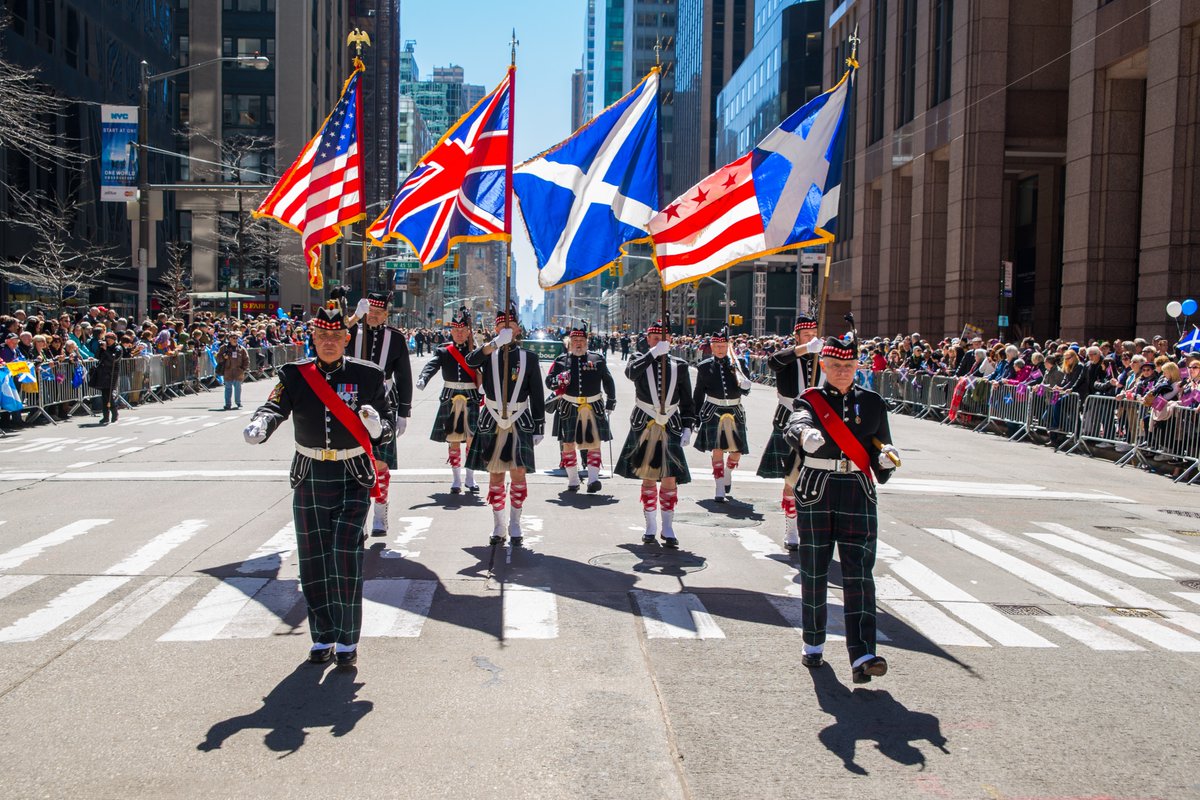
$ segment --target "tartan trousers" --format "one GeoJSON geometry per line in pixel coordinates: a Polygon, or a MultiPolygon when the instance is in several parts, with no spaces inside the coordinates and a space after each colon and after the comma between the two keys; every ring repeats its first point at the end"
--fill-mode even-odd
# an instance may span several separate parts
{"type": "Polygon", "coordinates": [[[360,485],[343,462],[325,462],[312,460],[304,477],[294,486],[293,512],[297,537],[301,588],[307,605],[310,634],[314,643],[352,645],[358,642],[362,624],[363,564],[364,529],[370,508],[370,487],[360,485]]]}
{"type": "Polygon", "coordinates": [[[875,503],[863,487],[859,476],[852,474],[829,474],[821,499],[808,505],[801,505],[798,492],[797,520],[800,543],[799,555],[802,584],[802,625],[804,642],[811,646],[823,645],[826,639],[828,568],[836,543],[842,574],[846,643],[851,663],[864,655],[876,653],[876,596],[873,572],[876,556],[878,524],[875,503]]]}

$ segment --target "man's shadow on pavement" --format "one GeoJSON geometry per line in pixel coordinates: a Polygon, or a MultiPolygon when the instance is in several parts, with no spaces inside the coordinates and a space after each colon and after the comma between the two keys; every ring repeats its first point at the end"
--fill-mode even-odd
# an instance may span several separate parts
{"type": "Polygon", "coordinates": [[[846,769],[854,774],[867,775],[868,771],[855,761],[857,742],[874,741],[879,752],[900,765],[926,767],[925,755],[912,742],[927,741],[948,755],[947,740],[940,730],[940,720],[931,714],[909,710],[886,690],[849,689],[838,680],[829,664],[809,671],[820,708],[834,717],[834,722],[819,732],[818,738],[824,747],[842,760],[846,769]]]}
{"type": "Polygon", "coordinates": [[[319,665],[302,663],[264,698],[260,708],[250,713],[233,717],[213,724],[197,749],[203,752],[219,749],[226,740],[243,730],[260,729],[265,731],[263,742],[272,751],[282,753],[281,758],[296,752],[303,746],[310,729],[328,727],[332,736],[340,737],[349,733],[364,716],[373,710],[373,702],[355,699],[359,690],[365,684],[355,682],[357,670],[332,670],[328,672],[319,665]]]}

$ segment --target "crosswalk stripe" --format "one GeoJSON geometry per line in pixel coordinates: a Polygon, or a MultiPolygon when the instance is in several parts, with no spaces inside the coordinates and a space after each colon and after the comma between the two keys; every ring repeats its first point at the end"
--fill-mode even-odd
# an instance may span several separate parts
{"type": "Polygon", "coordinates": [[[1091,649],[1099,651],[1144,651],[1143,647],[1127,640],[1079,616],[1053,616],[1049,617],[1035,617],[1038,621],[1083,644],[1091,649]]]}
{"type": "Polygon", "coordinates": [[[1051,550],[1010,535],[976,520],[970,519],[958,519],[953,521],[994,542],[1036,559],[1086,584],[1092,588],[1117,600],[1121,605],[1159,610],[1179,610],[1174,605],[1127,583],[1065,557],[1051,550]]]}
{"type": "Polygon", "coordinates": [[[270,580],[250,598],[251,602],[245,605],[221,630],[214,638],[227,639],[264,638],[273,634],[282,621],[302,599],[298,581],[286,580],[270,580]]]}
{"type": "Polygon", "coordinates": [[[1194,564],[1200,565],[1200,555],[1171,543],[1148,538],[1127,538],[1126,541],[1169,555],[1194,564]]]}
{"type": "Polygon", "coordinates": [[[1084,544],[1054,533],[1027,532],[1024,535],[1056,548],[1082,557],[1120,573],[1137,578],[1169,580],[1168,576],[1122,558],[1106,553],[1084,544]]]}
{"type": "Polygon", "coordinates": [[[782,546],[773,539],[755,530],[747,528],[735,528],[730,531],[746,550],[757,559],[771,560],[775,556],[785,552],[782,546]]]}
{"type": "Polygon", "coordinates": [[[1145,618],[1107,616],[1101,618],[1106,622],[1121,628],[1165,649],[1176,652],[1200,652],[1200,640],[1169,628],[1153,619],[1145,618]]]}
{"type": "MultiPolygon", "coordinates": [[[[767,599],[797,633],[802,634],[803,630],[803,602],[801,597],[792,596],[767,595],[767,599]]],[[[827,602],[826,640],[845,640],[844,606],[830,598],[827,602]]],[[[877,624],[876,636],[877,640],[882,643],[890,642],[891,638],[884,631],[879,629],[877,624]]]]}
{"type": "Polygon", "coordinates": [[[173,578],[157,577],[146,583],[66,638],[70,640],[114,641],[122,639],[163,608],[197,580],[193,577],[179,577],[173,578]]]}
{"type": "Polygon", "coordinates": [[[35,640],[64,624],[131,580],[128,576],[96,576],[83,581],[54,598],[45,606],[29,614],[0,631],[0,643],[26,642],[35,640]]]}
{"type": "Polygon", "coordinates": [[[250,602],[252,597],[269,581],[263,578],[230,577],[222,580],[172,628],[159,637],[158,641],[206,641],[216,638],[227,624],[250,602]]]}
{"type": "Polygon", "coordinates": [[[953,645],[990,648],[989,643],[930,603],[914,596],[903,584],[890,575],[876,577],[877,600],[882,603],[897,617],[905,621],[937,645],[953,645]]]}
{"type": "Polygon", "coordinates": [[[1044,648],[1055,648],[1055,644],[1022,626],[948,581],[911,557],[905,557],[890,565],[891,571],[922,591],[929,598],[940,603],[950,612],[1004,646],[1044,648]]]}
{"type": "Polygon", "coordinates": [[[642,618],[647,638],[725,639],[725,635],[708,612],[698,596],[688,593],[664,594],[642,590],[632,590],[630,593],[642,618]]]}
{"type": "Polygon", "coordinates": [[[95,527],[111,523],[112,519],[84,519],[69,524],[0,555],[0,570],[13,569],[40,555],[48,549],[63,544],[87,533],[95,527]]]}
{"type": "Polygon", "coordinates": [[[425,516],[415,516],[411,517],[400,517],[398,521],[404,523],[404,530],[395,536],[394,545],[383,552],[381,557],[388,558],[418,558],[420,555],[419,551],[411,551],[406,548],[416,540],[425,538],[432,526],[433,518],[425,516]]]}
{"type": "Polygon", "coordinates": [[[1200,593],[1194,592],[1173,592],[1173,594],[1195,604],[1200,605],[1200,593]]]}
{"type": "Polygon", "coordinates": [[[975,555],[982,559],[1039,588],[1073,604],[1088,605],[1106,605],[1107,601],[1097,595],[1068,582],[1046,570],[1023,561],[957,530],[949,529],[925,528],[927,532],[952,545],[975,555]]]}
{"type": "Polygon", "coordinates": [[[1185,578],[1194,576],[1195,570],[1188,569],[1120,545],[1057,523],[1041,522],[1033,522],[1038,526],[1101,551],[1115,555],[1126,560],[1158,572],[1170,578],[1185,578]]]}
{"type": "Polygon", "coordinates": [[[1194,633],[1200,634],[1200,614],[1193,612],[1181,612],[1164,612],[1166,617],[1174,623],[1194,633]]]}
{"type": "Polygon", "coordinates": [[[0,577],[0,599],[5,598],[41,580],[45,576],[37,575],[4,575],[0,577]]]}
{"type": "Polygon", "coordinates": [[[437,582],[426,580],[394,579],[378,579],[365,581],[362,637],[416,637],[420,635],[425,621],[429,614],[437,582]]]}
{"type": "Polygon", "coordinates": [[[530,587],[513,584],[505,584],[503,590],[503,639],[552,639],[558,635],[558,618],[556,597],[548,587],[530,587]]]}
{"type": "Polygon", "coordinates": [[[294,522],[290,522],[281,528],[270,538],[256,549],[247,560],[241,563],[237,568],[237,572],[245,574],[265,572],[278,573],[283,561],[287,559],[296,548],[296,539],[294,527],[294,522]]]}
{"type": "Polygon", "coordinates": [[[108,575],[139,575],[166,555],[173,549],[186,542],[207,526],[205,520],[186,520],[156,537],[125,559],[104,571],[108,575]]]}

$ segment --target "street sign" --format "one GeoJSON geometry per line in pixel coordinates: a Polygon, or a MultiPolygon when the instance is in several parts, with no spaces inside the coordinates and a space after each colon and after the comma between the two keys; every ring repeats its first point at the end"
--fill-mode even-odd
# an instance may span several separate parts
{"type": "Polygon", "coordinates": [[[1005,328],[1009,327],[1009,317],[1005,315],[1001,315],[998,319],[998,326],[1001,328],[1005,328]]]}
{"type": "Polygon", "coordinates": [[[384,270],[401,271],[421,270],[420,262],[415,259],[400,259],[398,260],[386,260],[383,266],[384,270]]]}

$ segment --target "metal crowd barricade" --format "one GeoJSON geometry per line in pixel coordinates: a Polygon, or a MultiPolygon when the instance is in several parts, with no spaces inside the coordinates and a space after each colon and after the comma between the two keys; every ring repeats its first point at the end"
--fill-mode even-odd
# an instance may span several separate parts
{"type": "Polygon", "coordinates": [[[79,379],[79,385],[75,386],[76,362],[68,361],[31,365],[31,370],[37,380],[37,392],[21,392],[21,398],[26,410],[32,412],[26,420],[31,420],[44,417],[53,424],[59,422],[51,412],[61,406],[65,416],[70,416],[81,408],[90,411],[87,401],[95,393],[88,388],[86,376],[87,364],[83,362],[78,362],[83,372],[79,379]]]}
{"type": "Polygon", "coordinates": [[[948,411],[957,379],[949,376],[933,376],[930,382],[927,398],[926,411],[923,417],[933,417],[943,421],[948,411]]]}
{"type": "Polygon", "coordinates": [[[1090,395],[1084,403],[1077,438],[1067,452],[1072,453],[1080,449],[1090,456],[1095,448],[1107,445],[1112,447],[1122,454],[1117,463],[1123,465],[1134,457],[1134,448],[1143,437],[1147,418],[1147,410],[1137,401],[1101,395],[1090,395]]]}
{"type": "Polygon", "coordinates": [[[1027,427],[1029,433],[1035,433],[1047,437],[1058,452],[1073,447],[1078,438],[1081,412],[1080,395],[1070,392],[1058,392],[1043,386],[1031,387],[1030,409],[1027,427]]]}
{"type": "Polygon", "coordinates": [[[1134,457],[1144,465],[1165,466],[1170,467],[1172,462],[1182,470],[1174,482],[1179,482],[1186,477],[1190,477],[1189,483],[1195,483],[1196,477],[1191,474],[1200,468],[1200,432],[1198,428],[1197,409],[1182,408],[1175,404],[1169,408],[1169,415],[1157,419],[1147,408],[1144,419],[1145,428],[1141,439],[1136,447],[1122,463],[1127,463],[1134,457]]]}
{"type": "Polygon", "coordinates": [[[989,412],[991,393],[991,383],[983,378],[957,380],[952,391],[952,395],[944,423],[949,424],[959,424],[981,432],[989,423],[989,412]],[[962,386],[962,396],[956,408],[954,404],[954,396],[958,393],[960,382],[962,386]]]}
{"type": "Polygon", "coordinates": [[[898,373],[892,371],[874,372],[874,391],[878,393],[888,406],[890,410],[898,410],[902,403],[902,390],[900,386],[900,377],[898,373]]]}
{"type": "Polygon", "coordinates": [[[1176,422],[1176,436],[1172,455],[1190,463],[1175,479],[1175,483],[1186,482],[1190,485],[1200,482],[1200,408],[1177,408],[1173,411],[1176,422]]]}
{"type": "Polygon", "coordinates": [[[997,382],[992,384],[989,400],[989,421],[1009,426],[1010,433],[1008,438],[1013,441],[1020,441],[1028,435],[1029,420],[1031,405],[1031,392],[1029,387],[1023,384],[1014,384],[1003,382],[997,382]],[[1016,426],[1013,431],[1011,426],[1016,426]]]}

